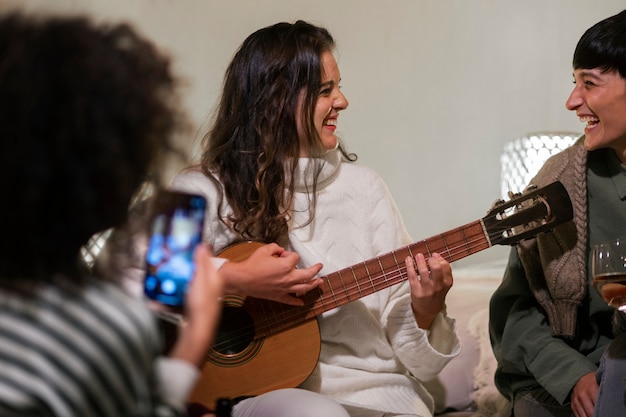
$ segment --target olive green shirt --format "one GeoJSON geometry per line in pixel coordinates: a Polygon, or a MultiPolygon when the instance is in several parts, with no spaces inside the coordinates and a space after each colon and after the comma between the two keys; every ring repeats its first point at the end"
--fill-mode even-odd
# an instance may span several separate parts
{"type": "MultiPolygon", "coordinates": [[[[583,375],[596,370],[603,351],[613,338],[611,319],[614,309],[608,306],[591,285],[590,261],[587,257],[587,290],[578,308],[574,338],[553,337],[546,313],[536,300],[530,287],[517,251],[514,247],[511,253],[501,286],[495,291],[490,304],[492,321],[490,328],[495,355],[498,360],[495,382],[500,392],[511,400],[516,392],[541,386],[562,404],[568,402],[572,388],[583,375]]],[[[588,230],[587,255],[590,256],[590,247],[595,243],[626,236],[626,168],[619,161],[612,150],[604,149],[588,153],[587,168],[587,196],[588,230]]]]}

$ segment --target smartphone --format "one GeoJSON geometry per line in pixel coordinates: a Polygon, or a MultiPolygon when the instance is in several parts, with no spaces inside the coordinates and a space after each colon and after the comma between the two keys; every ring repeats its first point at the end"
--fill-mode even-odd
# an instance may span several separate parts
{"type": "Polygon", "coordinates": [[[170,190],[163,190],[158,193],[155,200],[150,221],[149,241],[145,259],[146,271],[144,283],[144,293],[150,299],[167,306],[178,307],[183,307],[188,285],[194,274],[195,266],[193,259],[194,250],[198,244],[202,242],[204,220],[207,203],[203,196],[170,190]]]}

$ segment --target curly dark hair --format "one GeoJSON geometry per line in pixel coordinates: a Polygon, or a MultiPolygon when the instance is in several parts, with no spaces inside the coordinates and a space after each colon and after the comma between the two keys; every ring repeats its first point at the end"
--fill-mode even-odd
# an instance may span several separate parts
{"type": "Polygon", "coordinates": [[[83,17],[59,17],[35,18],[12,12],[0,18],[0,134],[3,150],[0,154],[0,189],[4,195],[0,210],[2,237],[0,241],[0,282],[9,283],[14,280],[47,281],[60,274],[81,280],[80,249],[94,233],[124,224],[134,194],[169,152],[174,135],[185,124],[176,104],[176,82],[171,73],[169,59],[160,53],[152,43],[142,38],[127,24],[102,24],[98,26],[83,17]]]}
{"type": "MultiPolygon", "coordinates": [[[[203,139],[202,170],[220,186],[233,212],[228,219],[233,229],[244,238],[277,243],[287,235],[290,201],[294,188],[295,169],[300,152],[296,121],[296,114],[299,98],[303,93],[303,128],[313,154],[322,149],[321,141],[313,123],[313,114],[323,77],[321,59],[323,54],[335,50],[335,40],[325,28],[300,20],[293,23],[282,22],[258,30],[247,37],[237,51],[225,74],[222,95],[210,130],[203,139]]],[[[347,154],[341,142],[339,148],[347,160],[355,160],[357,155],[347,154]]],[[[310,193],[314,207],[316,181],[310,193]]]]}

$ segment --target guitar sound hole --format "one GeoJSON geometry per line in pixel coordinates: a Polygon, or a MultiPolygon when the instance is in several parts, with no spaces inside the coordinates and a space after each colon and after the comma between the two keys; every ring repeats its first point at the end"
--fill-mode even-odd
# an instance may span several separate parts
{"type": "Polygon", "coordinates": [[[252,319],[243,308],[229,306],[225,306],[222,311],[222,317],[217,332],[213,349],[218,352],[224,355],[234,355],[243,351],[248,347],[253,340],[254,334],[254,324],[252,319]]]}

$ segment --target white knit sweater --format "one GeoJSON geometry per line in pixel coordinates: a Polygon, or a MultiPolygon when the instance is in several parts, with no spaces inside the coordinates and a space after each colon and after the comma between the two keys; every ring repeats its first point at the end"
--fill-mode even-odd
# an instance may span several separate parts
{"type": "MultiPolygon", "coordinates": [[[[333,397],[340,402],[392,413],[432,416],[433,400],[421,383],[435,377],[445,364],[459,353],[460,346],[454,330],[455,322],[443,313],[438,316],[428,332],[417,327],[411,308],[408,282],[404,282],[324,313],[319,319],[322,347],[318,366],[301,387],[333,397]]],[[[299,253],[302,267],[319,262],[323,263],[322,276],[412,243],[388,189],[377,173],[361,165],[344,161],[337,150],[328,154],[318,185],[318,197],[314,221],[303,227],[298,226],[307,221],[309,201],[305,180],[311,177],[306,170],[310,160],[301,158],[299,169],[292,222],[290,228],[288,249],[299,253]]],[[[205,236],[217,252],[240,238],[217,219],[218,194],[213,182],[200,172],[191,170],[177,176],[172,183],[173,188],[205,195],[209,203],[205,236]]]]}

